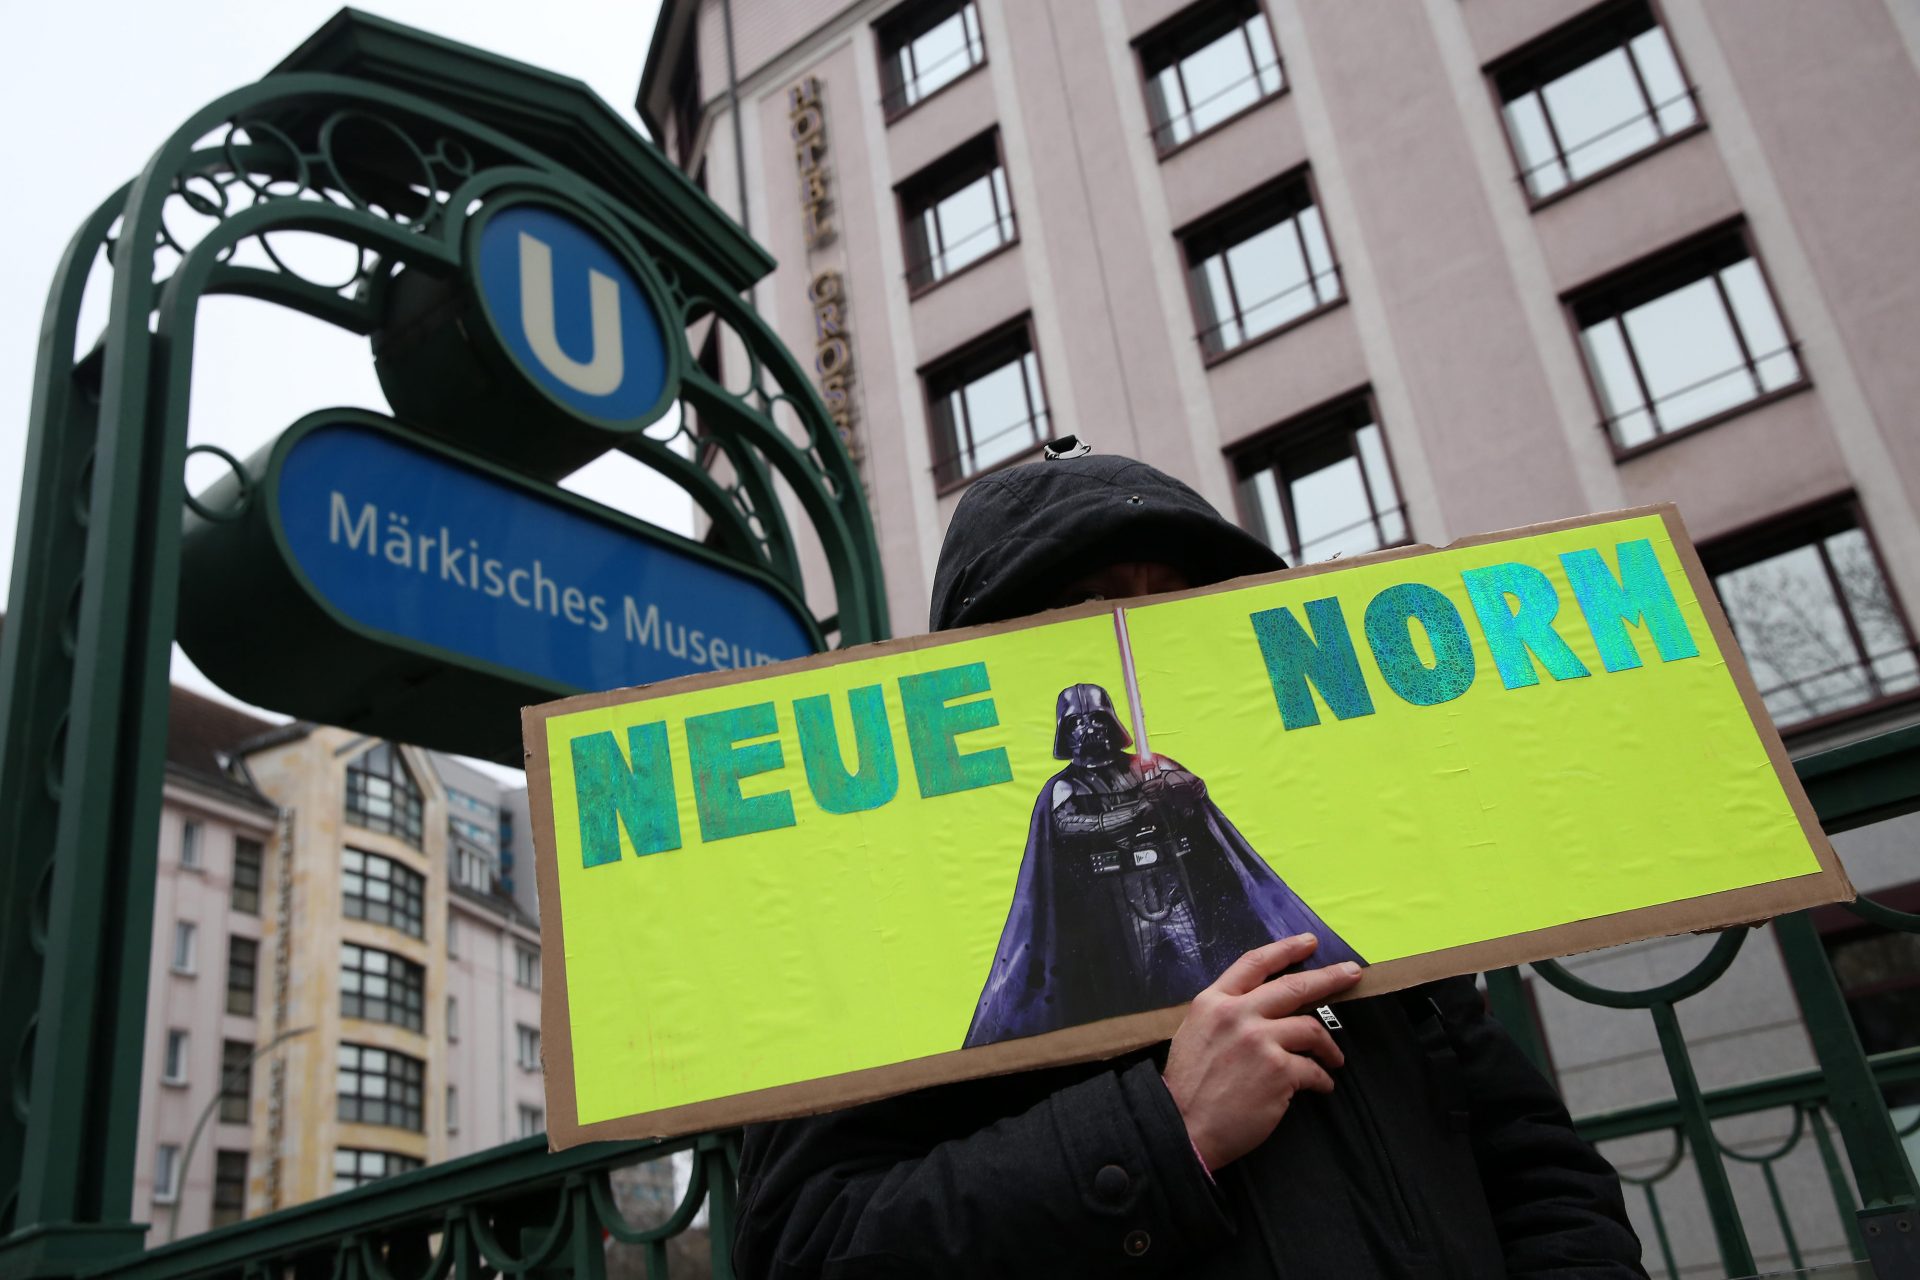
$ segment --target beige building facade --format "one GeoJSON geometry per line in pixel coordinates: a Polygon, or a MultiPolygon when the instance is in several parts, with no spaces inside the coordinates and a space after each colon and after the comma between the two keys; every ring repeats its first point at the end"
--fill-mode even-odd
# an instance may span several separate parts
{"type": "MultiPolygon", "coordinates": [[[[921,632],[943,531],[966,484],[1068,433],[1176,474],[1299,563],[1642,503],[1677,502],[1792,752],[1799,754],[1920,719],[1915,627],[1920,587],[1920,364],[1910,353],[1920,316],[1920,10],[1898,0],[1401,0],[667,0],[647,58],[637,106],[666,152],[779,260],[752,300],[814,371],[860,460],[882,547],[894,632],[921,632]]],[[[1790,1109],[1723,1119],[1718,1130],[1762,1269],[1848,1257],[1825,1168],[1790,1109]],[[1793,1235],[1779,1225],[1758,1155],[1793,1149],[1772,1166],[1793,1235]]],[[[1814,1057],[1776,947],[1761,931],[1720,984],[1680,1009],[1699,1077],[1710,1090],[1812,1068],[1814,1057]]],[[[1556,1082],[1579,1117],[1672,1096],[1648,1017],[1583,1005],[1530,978],[1556,1082]]],[[[1836,910],[1815,918],[1869,1052],[1919,1045],[1920,944],[1836,910]]],[[[1670,1242],[1659,1248],[1647,1191],[1629,1196],[1655,1274],[1720,1274],[1697,1178],[1660,1130],[1605,1147],[1629,1177],[1652,1180],[1670,1242]]],[[[1920,906],[1920,824],[1907,818],[1837,840],[1857,887],[1905,910],[1920,906]]],[[[1677,937],[1576,958],[1569,968],[1600,985],[1640,990],[1682,974],[1711,940],[1677,937]]],[[[1920,1119],[1920,1093],[1889,1095],[1902,1126],[1920,1119]]],[[[716,367],[736,391],[745,367],[722,341],[716,367]]]]}
{"type": "Polygon", "coordinates": [[[1302,562],[1646,502],[1675,501],[1702,546],[1778,719],[1804,744],[1911,716],[1920,686],[1909,603],[1920,599],[1920,369],[1902,351],[1920,323],[1918,19],[1887,0],[1732,5],[1701,0],[1414,0],[1390,7],[1289,0],[682,1],[664,4],[638,102],[663,147],[780,261],[753,299],[795,351],[814,354],[825,394],[862,458],[897,634],[922,630],[933,569],[951,507],[969,480],[1067,433],[1162,466],[1302,562]]]}
{"type": "Polygon", "coordinates": [[[173,698],[154,921],[146,1068],[133,1217],[151,1223],[154,1244],[545,1131],[539,1045],[539,939],[536,918],[513,895],[513,827],[500,817],[518,801],[500,782],[451,758],[327,727],[271,724],[179,689],[173,698]]]}

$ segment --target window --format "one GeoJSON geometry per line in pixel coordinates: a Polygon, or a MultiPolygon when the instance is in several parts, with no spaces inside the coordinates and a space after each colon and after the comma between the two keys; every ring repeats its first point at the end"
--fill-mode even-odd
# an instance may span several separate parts
{"type": "Polygon", "coordinates": [[[194,923],[179,921],[175,926],[171,965],[172,970],[177,973],[191,975],[197,972],[197,927],[194,923]]]}
{"type": "Polygon", "coordinates": [[[416,1131],[422,1131],[424,1064],[418,1059],[388,1049],[342,1042],[337,1055],[338,1118],[342,1121],[386,1125],[416,1131]]]}
{"type": "Polygon", "coordinates": [[[425,969],[393,953],[343,942],[341,948],[341,996],[343,1016],[393,1024],[417,1031],[423,1030],[425,969]]]}
{"type": "Polygon", "coordinates": [[[1733,227],[1684,245],[1574,294],[1568,298],[1615,449],[1629,450],[1676,431],[1713,420],[1762,397],[1801,385],[1804,379],[1793,346],[1741,228],[1733,227]]]}
{"type": "Polygon", "coordinates": [[[180,1168],[180,1147],[175,1144],[160,1144],[156,1147],[153,1198],[156,1203],[171,1203],[178,1197],[180,1168]]]}
{"type": "Polygon", "coordinates": [[[227,1010],[231,1015],[252,1016],[255,1012],[258,942],[251,939],[235,936],[229,939],[227,978],[227,1010]]]}
{"type": "Polygon", "coordinates": [[[1409,530],[1383,439],[1368,395],[1363,393],[1290,422],[1234,455],[1242,506],[1251,529],[1296,566],[1406,542],[1409,530]]]}
{"type": "Polygon", "coordinates": [[[259,914],[264,848],[261,842],[247,837],[237,837],[235,841],[233,873],[229,906],[236,912],[253,915],[259,914]]]}
{"type": "Polygon", "coordinates": [[[458,1042],[460,1036],[458,1012],[459,1007],[456,997],[449,993],[446,1004],[446,1032],[449,1042],[458,1042]]]}
{"type": "Polygon", "coordinates": [[[203,830],[200,823],[190,820],[183,822],[181,838],[180,865],[188,869],[199,869],[203,867],[202,845],[203,830]]]}
{"type": "Polygon", "coordinates": [[[335,1153],[333,1191],[337,1193],[422,1167],[422,1161],[413,1157],[386,1151],[346,1148],[339,1148],[335,1153]]]}
{"type": "Polygon", "coordinates": [[[518,1111],[519,1136],[523,1138],[530,1137],[543,1132],[545,1128],[544,1112],[541,1108],[520,1103],[518,1111]]]}
{"type": "Polygon", "coordinates": [[[450,812],[449,825],[453,833],[489,852],[496,849],[498,813],[496,807],[460,790],[449,788],[448,795],[450,812]]]}
{"type": "Polygon", "coordinates": [[[245,1208],[248,1156],[247,1152],[222,1150],[216,1153],[215,1180],[211,1226],[218,1227],[241,1221],[245,1216],[245,1208]]]}
{"type": "Polygon", "coordinates": [[[350,762],[346,775],[346,814],[348,821],[374,831],[394,835],[418,848],[422,842],[423,795],[407,767],[398,748],[388,743],[381,743],[350,762]]]}
{"type": "Polygon", "coordinates": [[[1237,201],[1180,234],[1204,353],[1210,358],[1218,357],[1342,299],[1339,272],[1305,171],[1298,171],[1237,201]]]}
{"type": "Polygon", "coordinates": [[[456,816],[450,819],[450,828],[455,835],[487,850],[494,849],[497,838],[497,830],[467,818],[456,816]]]}
{"type": "MultiPolygon", "coordinates": [[[[1897,931],[1860,919],[1843,907],[1820,909],[1812,913],[1834,975],[1866,1054],[1876,1054],[1920,1047],[1920,935],[1897,931]]],[[[1873,901],[1893,910],[1911,913],[1920,908],[1920,881],[1875,892],[1873,901]]],[[[1909,1083],[1886,1088],[1888,1106],[1902,1110],[1920,1105],[1920,1084],[1909,1083]]],[[[1913,1113],[1896,1111],[1896,1123],[1911,1120],[1913,1113]]]]}
{"type": "Polygon", "coordinates": [[[516,1028],[517,1036],[517,1062],[522,1069],[535,1070],[540,1069],[540,1036],[538,1030],[524,1024],[518,1024],[516,1028]]]}
{"type": "Polygon", "coordinates": [[[167,1084],[184,1085],[187,1081],[187,1061],[189,1046],[189,1032],[182,1029],[170,1029],[167,1033],[163,1061],[162,1082],[167,1084]]]}
{"type": "Polygon", "coordinates": [[[453,848],[453,878],[456,885],[484,894],[492,892],[495,880],[493,860],[490,856],[456,843],[453,848]]]}
{"type": "Polygon", "coordinates": [[[390,926],[416,938],[424,937],[424,877],[390,859],[347,847],[343,852],[343,911],[347,917],[390,926]]]}
{"type": "Polygon", "coordinates": [[[458,1089],[455,1085],[449,1084],[446,1088],[445,1111],[445,1123],[447,1133],[451,1135],[459,1133],[458,1089]]]}
{"type": "Polygon", "coordinates": [[[1283,71],[1260,0],[1217,0],[1192,7],[1137,41],[1155,146],[1163,154],[1279,92],[1285,87],[1283,71]]]}
{"type": "Polygon", "coordinates": [[[999,155],[997,134],[990,132],[965,144],[899,186],[898,190],[906,240],[907,278],[910,290],[921,291],[996,251],[1017,238],[1004,168],[999,155]]]}
{"type": "Polygon", "coordinates": [[[1699,113],[1671,45],[1646,0],[1631,0],[1587,13],[1489,68],[1527,192],[1536,201],[1610,168],[1699,123],[1699,113]]]}
{"type": "Polygon", "coordinates": [[[972,0],[937,0],[905,4],[877,24],[884,92],[882,105],[889,122],[985,61],[985,52],[977,10],[972,0]]]}
{"type": "Polygon", "coordinates": [[[222,1055],[222,1072],[219,1097],[219,1119],[224,1123],[247,1124],[250,1120],[251,1065],[254,1046],[248,1042],[228,1040],[223,1042],[222,1055]]]}
{"type": "Polygon", "coordinates": [[[447,921],[447,955],[451,958],[457,958],[459,954],[458,945],[458,939],[459,931],[457,918],[449,914],[447,921]]]}
{"type": "Polygon", "coordinates": [[[540,985],[540,965],[538,952],[516,943],[515,948],[515,979],[518,986],[538,991],[540,985]]]}
{"type": "Polygon", "coordinates": [[[1912,632],[1884,574],[1878,555],[1853,503],[1849,500],[1800,514],[1703,549],[1703,560],[1775,725],[1784,728],[1859,709],[1920,689],[1920,672],[1912,632]]]}
{"type": "Polygon", "coordinates": [[[1043,386],[1028,324],[1023,320],[978,342],[925,373],[933,431],[934,471],[937,484],[944,488],[1033,450],[1047,438],[1048,417],[1043,386]]]}

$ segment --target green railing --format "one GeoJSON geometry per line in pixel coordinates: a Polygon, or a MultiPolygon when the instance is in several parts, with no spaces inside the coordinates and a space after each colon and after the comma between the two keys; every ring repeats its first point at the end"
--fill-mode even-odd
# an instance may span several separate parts
{"type": "MultiPolygon", "coordinates": [[[[1810,1142],[1825,1178],[1831,1208],[1854,1258],[1866,1257],[1866,1245],[1857,1220],[1860,1207],[1834,1138],[1826,1108],[1827,1084],[1820,1071],[1810,1070],[1708,1092],[1702,1102],[1709,1121],[1786,1112],[1787,1134],[1758,1150],[1745,1150],[1716,1137],[1720,1157],[1758,1168],[1785,1262],[1797,1271],[1809,1265],[1802,1238],[1807,1218],[1823,1208],[1799,1201],[1790,1204],[1778,1171],[1782,1163],[1796,1157],[1810,1142]]],[[[1683,1165],[1688,1151],[1686,1127],[1678,1101],[1661,1101],[1588,1117],[1578,1123],[1582,1133],[1606,1151],[1611,1143],[1657,1133],[1671,1137],[1671,1152],[1648,1173],[1621,1170],[1630,1195],[1640,1197],[1655,1238],[1644,1242],[1651,1272],[1658,1263],[1670,1278],[1682,1275],[1661,1194],[1683,1165]]],[[[1920,1083],[1920,1048],[1873,1056],[1868,1060],[1883,1091],[1920,1083]]],[[[1902,1139],[1920,1131],[1920,1114],[1897,1131],[1902,1139]]]]}
{"type": "MultiPolygon", "coordinates": [[[[653,1143],[593,1144],[554,1155],[533,1138],[200,1235],[111,1268],[111,1275],[142,1279],[437,1280],[491,1275],[625,1280],[628,1276],[730,1279],[737,1146],[731,1134],[653,1143]],[[619,1203],[620,1170],[689,1152],[692,1172],[683,1193],[649,1220],[633,1221],[619,1203]]],[[[1915,1276],[1915,1181],[1882,1090],[1920,1083],[1920,1048],[1866,1058],[1812,924],[1803,913],[1772,922],[1819,1064],[1815,1069],[1707,1093],[1699,1088],[1675,1006],[1707,990],[1725,972],[1753,930],[1724,932],[1690,971],[1658,987],[1624,993],[1594,986],[1550,961],[1533,966],[1538,976],[1577,999],[1615,1009],[1645,1009],[1654,1021],[1675,1097],[1580,1120],[1581,1131],[1602,1146],[1665,1134],[1673,1146],[1648,1172],[1627,1171],[1629,1191],[1642,1199],[1654,1238],[1645,1242],[1650,1270],[1682,1275],[1666,1207],[1682,1167],[1691,1164],[1704,1199],[1721,1275],[1755,1275],[1755,1257],[1728,1172],[1729,1162],[1757,1167],[1788,1264],[1807,1265],[1799,1229],[1813,1208],[1786,1195],[1776,1169],[1812,1142],[1852,1258],[1874,1258],[1878,1280],[1915,1276]],[[1784,1111],[1787,1134],[1759,1151],[1721,1140],[1713,1122],[1784,1111]]],[[[1838,831],[1920,809],[1920,728],[1915,726],[1808,759],[1797,765],[1827,829],[1838,831]]],[[[1543,1064],[1545,1052],[1516,970],[1487,975],[1494,1009],[1543,1064]]],[[[1895,930],[1920,932],[1920,919],[1863,899],[1849,908],[1862,918],[1895,930]]]]}
{"type": "Polygon", "coordinates": [[[675,1277],[729,1279],[737,1145],[732,1134],[656,1142],[591,1144],[560,1153],[547,1152],[544,1136],[527,1139],[198,1235],[101,1271],[126,1280],[183,1280],[188,1277],[228,1280],[433,1280],[478,1277],[675,1277]],[[672,1158],[681,1152],[692,1155],[687,1185],[658,1221],[631,1220],[614,1186],[621,1170],[672,1158]]]}

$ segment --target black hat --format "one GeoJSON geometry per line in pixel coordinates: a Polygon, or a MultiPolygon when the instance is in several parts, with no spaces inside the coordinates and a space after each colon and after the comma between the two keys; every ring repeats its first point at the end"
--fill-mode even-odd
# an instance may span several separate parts
{"type": "Polygon", "coordinates": [[[1019,617],[1044,608],[1062,585],[1113,562],[1152,561],[1174,566],[1195,586],[1286,568],[1285,561],[1265,543],[1223,517],[1194,490],[1150,465],[1116,455],[1079,454],[1064,449],[1057,457],[992,473],[973,484],[957,505],[940,554],[930,606],[930,627],[941,630],[1019,617]]]}

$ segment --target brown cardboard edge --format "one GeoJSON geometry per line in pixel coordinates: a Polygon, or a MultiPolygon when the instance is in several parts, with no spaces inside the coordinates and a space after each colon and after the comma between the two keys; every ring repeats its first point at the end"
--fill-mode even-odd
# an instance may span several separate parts
{"type": "Polygon", "coordinates": [[[995,623],[874,642],[760,666],[694,674],[643,685],[572,696],[525,709],[524,715],[548,718],[807,671],[848,662],[951,645],[1004,633],[1111,614],[1117,609],[1133,609],[1309,577],[1371,564],[1384,563],[1586,526],[1674,513],[1673,503],[1663,503],[1619,509],[1463,537],[1441,546],[1409,544],[1265,574],[1248,575],[1196,588],[1113,601],[1093,601],[995,623]]]}
{"type": "MultiPolygon", "coordinates": [[[[1170,1039],[1185,1014],[1184,1005],[1069,1028],[1039,1036],[967,1049],[583,1125],[570,1123],[565,1133],[551,1136],[555,1150],[594,1140],[669,1138],[838,1109],[918,1089],[1036,1068],[1096,1061],[1170,1039]]],[[[1817,871],[1800,877],[1607,915],[1383,962],[1369,968],[1359,984],[1340,999],[1381,995],[1430,981],[1660,937],[1748,925],[1763,918],[1840,900],[1834,878],[1817,871]]]]}
{"type": "Polygon", "coordinates": [[[1840,894],[1833,900],[1852,901],[1856,894],[1807,796],[1780,735],[1771,718],[1683,520],[1675,504],[1665,502],[1657,508],[1719,650],[1780,783],[1823,872],[1834,879],[1840,894]]]}
{"type": "Polygon", "coordinates": [[[1147,1012],[970,1050],[954,1050],[918,1059],[582,1125],[578,1120],[565,980],[565,949],[559,902],[545,722],[552,717],[875,657],[955,644],[980,637],[1313,576],[1329,572],[1648,516],[1660,518],[1746,709],[1820,867],[1806,875],[1558,925],[1373,965],[1348,998],[1383,994],[1428,981],[1663,936],[1744,925],[1802,908],[1853,899],[1854,892],[1804,793],[1674,503],[1660,503],[1466,536],[1440,547],[1413,545],[1175,592],[1115,602],[1103,601],[973,628],[901,638],[754,668],[692,675],[641,687],[586,694],[522,710],[543,939],[542,1045],[546,1071],[550,1149],[558,1151],[587,1141],[670,1137],[831,1110],[935,1085],[1106,1058],[1169,1038],[1184,1015],[1184,1007],[1147,1012]]]}
{"type": "Polygon", "coordinates": [[[535,707],[522,708],[522,725],[531,827],[535,846],[535,871],[541,934],[542,992],[540,1018],[543,1079],[550,1150],[557,1151],[580,1142],[571,1035],[571,1022],[565,964],[565,942],[559,892],[546,722],[535,707]]]}

